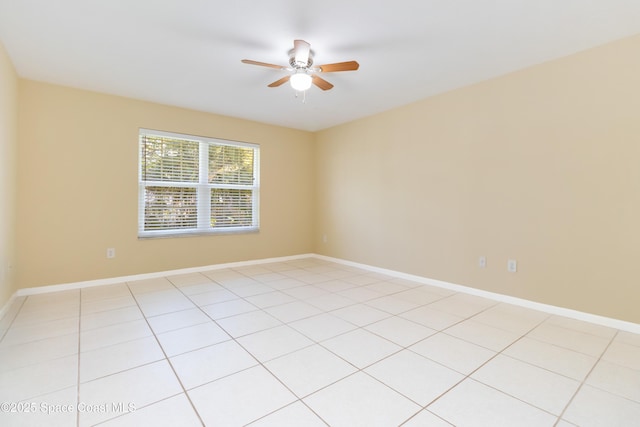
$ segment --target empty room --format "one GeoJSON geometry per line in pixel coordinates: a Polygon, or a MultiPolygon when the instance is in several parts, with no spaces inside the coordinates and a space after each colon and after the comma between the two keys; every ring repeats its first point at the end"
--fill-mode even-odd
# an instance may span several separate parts
{"type": "Polygon", "coordinates": [[[623,0],[539,1],[464,0],[457,2],[401,0],[389,4],[351,0],[249,2],[118,0],[0,0],[0,426],[559,426],[637,426],[640,415],[640,3],[623,0]]]}

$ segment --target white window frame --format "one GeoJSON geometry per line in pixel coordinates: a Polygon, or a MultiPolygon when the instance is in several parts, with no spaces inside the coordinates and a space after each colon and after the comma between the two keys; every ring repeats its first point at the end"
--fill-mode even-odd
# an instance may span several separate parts
{"type": "Polygon", "coordinates": [[[143,238],[188,236],[208,234],[253,233],[259,231],[260,169],[260,146],[257,144],[184,134],[140,128],[138,142],[138,180],[139,184],[138,199],[138,237],[143,238]],[[144,156],[142,148],[144,136],[165,137],[175,139],[182,139],[199,143],[199,181],[192,183],[165,181],[143,181],[143,172],[144,156]],[[197,226],[193,228],[180,228],[157,230],[145,230],[145,190],[147,186],[184,187],[195,188],[197,196],[197,226]],[[253,185],[212,184],[208,182],[209,155],[208,150],[210,146],[221,146],[219,145],[251,148],[254,152],[253,161],[253,185]],[[237,226],[211,227],[211,192],[213,188],[248,190],[252,190],[252,224],[248,226],[237,226]]]}

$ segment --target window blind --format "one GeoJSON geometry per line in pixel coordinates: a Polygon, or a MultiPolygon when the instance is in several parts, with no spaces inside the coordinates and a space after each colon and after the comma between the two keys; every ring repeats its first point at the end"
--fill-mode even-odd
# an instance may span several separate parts
{"type": "Polygon", "coordinates": [[[259,146],[252,144],[140,129],[139,194],[139,237],[146,237],[201,233],[257,231],[259,225],[258,199],[259,195],[259,146]]]}

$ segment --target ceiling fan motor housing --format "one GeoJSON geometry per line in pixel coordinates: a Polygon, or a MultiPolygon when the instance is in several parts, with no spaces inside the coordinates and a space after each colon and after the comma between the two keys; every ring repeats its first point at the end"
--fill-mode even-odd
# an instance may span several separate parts
{"type": "Polygon", "coordinates": [[[291,49],[288,53],[289,57],[289,63],[292,68],[297,69],[306,69],[311,67],[313,63],[314,51],[309,49],[309,53],[308,58],[306,65],[299,62],[296,62],[296,52],[295,48],[291,49]]]}

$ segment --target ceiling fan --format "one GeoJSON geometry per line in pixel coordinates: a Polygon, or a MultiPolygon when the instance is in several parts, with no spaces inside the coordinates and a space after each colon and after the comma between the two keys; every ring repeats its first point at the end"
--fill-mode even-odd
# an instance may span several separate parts
{"type": "Polygon", "coordinates": [[[294,40],[294,48],[289,51],[289,66],[283,66],[245,59],[241,61],[242,63],[261,66],[288,71],[290,74],[268,85],[268,87],[277,87],[289,81],[292,87],[297,91],[303,92],[309,89],[313,84],[325,91],[334,88],[332,84],[317,75],[319,73],[357,70],[359,66],[358,62],[352,61],[313,66],[314,51],[310,50],[310,44],[303,40],[294,40]]]}

